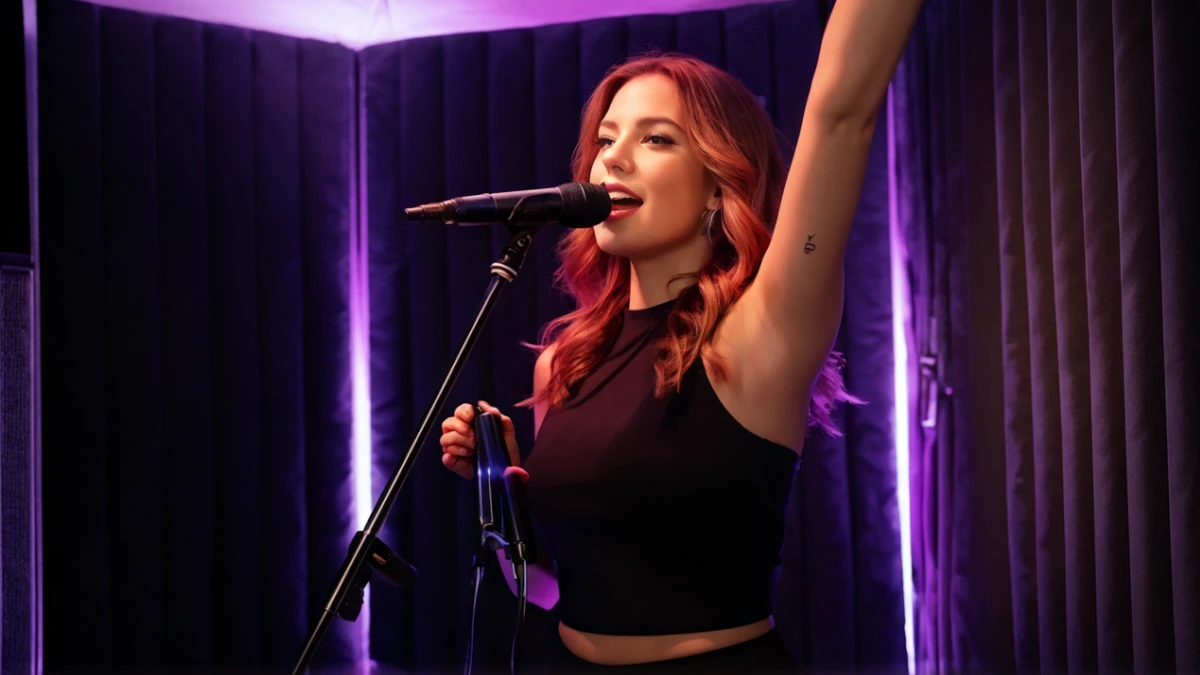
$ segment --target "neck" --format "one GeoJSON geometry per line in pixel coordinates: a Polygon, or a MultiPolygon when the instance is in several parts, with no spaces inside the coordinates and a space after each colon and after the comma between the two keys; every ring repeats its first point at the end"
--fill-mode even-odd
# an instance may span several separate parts
{"type": "Polygon", "coordinates": [[[706,242],[702,239],[698,242],[702,245],[678,250],[664,256],[630,261],[630,293],[629,308],[635,310],[656,306],[677,298],[684,289],[696,283],[696,275],[711,254],[706,242]]]}

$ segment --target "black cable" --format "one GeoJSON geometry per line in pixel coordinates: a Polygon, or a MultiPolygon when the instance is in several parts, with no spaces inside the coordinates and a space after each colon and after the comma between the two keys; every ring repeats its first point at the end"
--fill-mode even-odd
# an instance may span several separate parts
{"type": "Polygon", "coordinates": [[[473,596],[470,625],[468,640],[467,651],[465,663],[464,675],[471,675],[473,656],[473,649],[476,621],[476,612],[478,604],[479,591],[483,578],[485,570],[485,566],[477,564],[475,568],[475,574],[473,586],[473,596]]]}
{"type": "Polygon", "coordinates": [[[527,575],[526,562],[522,560],[513,567],[516,578],[518,600],[517,617],[513,635],[510,658],[510,675],[516,675],[515,662],[519,638],[525,616],[527,603],[527,575]]]}
{"type": "Polygon", "coordinates": [[[504,224],[507,226],[515,225],[517,216],[520,212],[525,202],[529,197],[531,195],[522,196],[514,206],[504,224]]]}

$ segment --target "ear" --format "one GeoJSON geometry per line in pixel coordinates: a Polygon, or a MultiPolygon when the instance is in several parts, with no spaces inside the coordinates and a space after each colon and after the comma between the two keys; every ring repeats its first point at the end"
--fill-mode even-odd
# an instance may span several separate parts
{"type": "Polygon", "coordinates": [[[708,196],[705,207],[708,211],[718,211],[721,207],[721,191],[720,187],[716,185],[714,180],[713,184],[713,189],[708,196]]]}

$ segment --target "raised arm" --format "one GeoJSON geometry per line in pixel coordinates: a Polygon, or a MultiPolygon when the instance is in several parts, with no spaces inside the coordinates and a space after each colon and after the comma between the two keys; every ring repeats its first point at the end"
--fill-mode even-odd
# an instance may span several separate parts
{"type": "Polygon", "coordinates": [[[878,112],[922,2],[918,0],[837,0],[825,31],[793,161],[787,179],[772,240],[754,284],[747,290],[745,300],[756,306],[751,314],[762,318],[761,329],[769,329],[788,347],[792,367],[813,376],[820,369],[836,335],[842,313],[844,252],[859,197],[878,112]]]}

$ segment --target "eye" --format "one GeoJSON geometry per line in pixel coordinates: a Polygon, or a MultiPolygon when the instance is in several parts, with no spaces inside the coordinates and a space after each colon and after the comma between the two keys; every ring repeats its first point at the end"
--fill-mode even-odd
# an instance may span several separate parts
{"type": "Polygon", "coordinates": [[[644,140],[653,145],[671,145],[675,142],[668,137],[660,134],[651,134],[644,140]]]}
{"type": "Polygon", "coordinates": [[[607,146],[612,144],[615,140],[611,138],[605,137],[601,137],[595,140],[595,144],[602,146],[607,146]]]}

